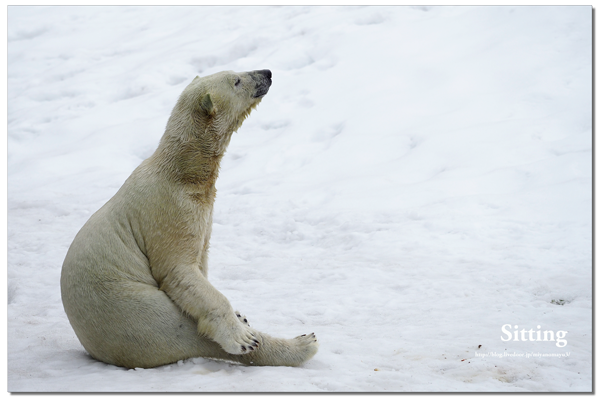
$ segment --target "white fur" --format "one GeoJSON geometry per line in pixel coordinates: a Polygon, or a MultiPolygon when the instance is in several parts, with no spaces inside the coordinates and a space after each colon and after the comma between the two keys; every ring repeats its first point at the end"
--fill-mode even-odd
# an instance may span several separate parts
{"type": "Polygon", "coordinates": [[[251,365],[300,365],[316,353],[319,344],[313,334],[292,339],[276,339],[253,329],[232,308],[229,302],[208,280],[208,251],[219,164],[233,133],[263,97],[254,97],[270,85],[270,72],[253,71],[244,73],[224,72],[201,78],[196,77],[181,95],[171,115],[164,135],[155,153],[136,169],[112,199],[93,215],[76,236],[64,261],[61,279],[62,300],[69,320],[85,349],[97,360],[126,367],[151,367],[199,356],[227,359],[251,365]]]}

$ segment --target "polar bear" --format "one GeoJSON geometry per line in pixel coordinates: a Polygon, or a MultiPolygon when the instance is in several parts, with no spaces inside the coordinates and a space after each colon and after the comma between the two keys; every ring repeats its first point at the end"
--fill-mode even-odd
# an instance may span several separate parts
{"type": "Polygon", "coordinates": [[[314,334],[302,335],[292,339],[277,339],[251,328],[244,316],[233,310],[229,300],[207,281],[208,252],[219,165],[233,134],[267,93],[271,84],[271,73],[268,69],[239,73],[228,71],[194,79],[185,89],[176,103],[156,151],[135,170],[115,195],[89,219],[76,236],[64,260],[61,277],[61,292],[64,309],[79,340],[92,357],[107,363],[129,368],[158,366],[193,357],[206,357],[228,360],[248,365],[299,366],[317,353],[318,343],[314,334]]]}

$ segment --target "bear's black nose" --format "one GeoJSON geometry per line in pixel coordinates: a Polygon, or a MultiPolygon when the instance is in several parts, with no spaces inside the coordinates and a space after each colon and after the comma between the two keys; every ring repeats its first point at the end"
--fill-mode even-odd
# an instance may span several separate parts
{"type": "Polygon", "coordinates": [[[267,69],[263,70],[259,70],[253,71],[250,75],[257,84],[255,93],[252,97],[256,98],[264,96],[268,91],[272,83],[271,79],[272,75],[271,71],[267,69]]]}
{"type": "Polygon", "coordinates": [[[267,78],[271,79],[272,75],[271,71],[267,69],[263,69],[265,70],[259,70],[256,72],[266,77],[267,78]]]}

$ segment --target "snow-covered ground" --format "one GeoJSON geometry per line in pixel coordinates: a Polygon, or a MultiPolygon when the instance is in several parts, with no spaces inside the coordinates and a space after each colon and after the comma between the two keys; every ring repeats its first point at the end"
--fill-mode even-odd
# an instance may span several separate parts
{"type": "Polygon", "coordinates": [[[295,7],[8,7],[8,391],[360,392],[591,391],[592,378],[592,108],[592,7],[295,7]],[[241,366],[199,358],[153,369],[129,370],[94,361],[85,353],[69,324],[60,300],[59,279],[62,262],[73,237],[89,217],[114,194],[135,167],[154,151],[179,93],[197,75],[265,68],[274,72],[270,92],[233,138],[221,168],[216,202],[209,278],[258,329],[283,338],[315,331],[321,344],[317,356],[300,368],[241,366]],[[537,331],[566,331],[565,342],[537,340],[537,331]],[[501,328],[507,324],[536,340],[510,341],[501,328]]]}

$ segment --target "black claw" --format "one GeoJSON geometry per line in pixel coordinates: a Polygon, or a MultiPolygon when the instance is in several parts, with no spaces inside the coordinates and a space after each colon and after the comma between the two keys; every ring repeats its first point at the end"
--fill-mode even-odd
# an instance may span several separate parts
{"type": "Polygon", "coordinates": [[[243,319],[245,320],[243,321],[247,323],[249,321],[247,319],[243,319]]]}
{"type": "Polygon", "coordinates": [[[249,346],[250,351],[251,350],[253,350],[255,349],[251,346],[249,346]]]}
{"type": "Polygon", "coordinates": [[[246,351],[246,347],[242,345],[241,347],[243,351],[246,351]]]}
{"type": "Polygon", "coordinates": [[[307,336],[305,335],[307,334],[303,334],[303,335],[300,336],[302,337],[307,336]]]}

